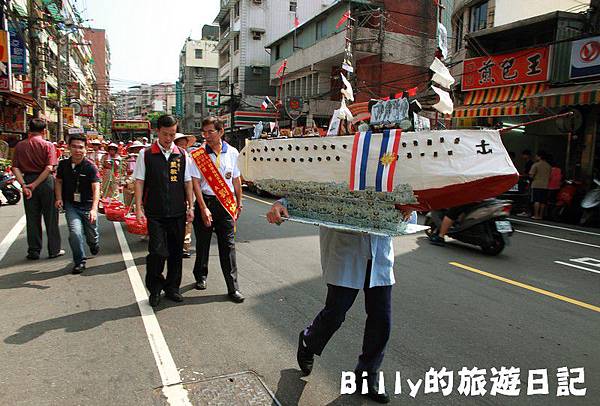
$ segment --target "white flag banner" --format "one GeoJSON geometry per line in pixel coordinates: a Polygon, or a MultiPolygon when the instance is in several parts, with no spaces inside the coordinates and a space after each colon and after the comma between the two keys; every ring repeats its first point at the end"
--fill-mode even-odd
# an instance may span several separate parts
{"type": "Polygon", "coordinates": [[[272,122],[269,123],[270,127],[270,131],[273,132],[274,128],[275,130],[276,123],[272,122]]]}
{"type": "Polygon", "coordinates": [[[341,104],[341,106],[338,113],[338,118],[340,119],[344,119],[348,121],[353,121],[354,117],[351,112],[348,108],[346,104],[345,100],[343,97],[341,104]]]}
{"type": "Polygon", "coordinates": [[[354,101],[354,95],[352,86],[343,73],[340,73],[343,83],[346,88],[341,90],[341,92],[346,99],[352,101],[354,101]]]}
{"type": "Polygon", "coordinates": [[[434,86],[432,86],[433,91],[439,96],[440,100],[438,103],[432,106],[435,109],[444,114],[452,114],[454,109],[454,105],[449,93],[445,91],[434,86]]]}
{"type": "Polygon", "coordinates": [[[436,83],[445,88],[449,89],[455,82],[455,80],[450,73],[447,67],[436,57],[433,62],[430,67],[430,68],[434,73],[432,80],[436,83]]]}
{"type": "Polygon", "coordinates": [[[327,136],[336,136],[339,134],[340,122],[339,114],[340,110],[338,109],[336,110],[335,110],[331,119],[329,127],[328,126],[327,136]]]}
{"type": "Polygon", "coordinates": [[[438,46],[440,49],[442,53],[443,59],[446,59],[448,56],[448,39],[447,30],[443,24],[439,23],[438,24],[438,46]]]}

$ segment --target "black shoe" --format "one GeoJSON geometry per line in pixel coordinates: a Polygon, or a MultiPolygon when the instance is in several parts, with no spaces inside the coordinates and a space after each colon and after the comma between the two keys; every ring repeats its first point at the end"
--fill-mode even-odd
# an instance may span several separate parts
{"type": "Polygon", "coordinates": [[[98,255],[100,248],[100,246],[99,245],[95,245],[90,247],[90,253],[94,256],[98,255]]]}
{"type": "Polygon", "coordinates": [[[39,254],[29,254],[25,257],[29,260],[39,260],[40,257],[39,254]]]}
{"type": "MultiPolygon", "coordinates": [[[[379,391],[379,383],[377,374],[370,374],[367,378],[368,388],[368,392],[363,395],[378,403],[385,404],[389,403],[391,399],[388,393],[387,393],[384,388],[384,392],[380,394],[379,391]]],[[[357,383],[358,388],[358,382],[362,382],[363,377],[361,372],[355,371],[357,383]]]]}
{"type": "Polygon", "coordinates": [[[57,253],[50,255],[49,254],[49,259],[52,259],[65,255],[65,250],[62,249],[57,252],[57,253]]]}
{"type": "Polygon", "coordinates": [[[179,292],[173,291],[168,291],[170,292],[165,292],[165,297],[175,302],[183,302],[183,297],[179,292]]]}
{"type": "Polygon", "coordinates": [[[72,269],[72,274],[80,274],[85,270],[86,266],[85,262],[81,262],[83,263],[76,264],[72,269]]]}
{"type": "Polygon", "coordinates": [[[299,339],[297,353],[297,361],[300,368],[304,375],[304,376],[308,376],[312,371],[314,363],[314,353],[312,353],[304,343],[304,335],[302,330],[299,335],[299,339]]]}
{"type": "Polygon", "coordinates": [[[229,298],[234,302],[236,303],[240,303],[244,302],[245,298],[239,291],[235,291],[228,294],[229,298]]]}
{"type": "Polygon", "coordinates": [[[430,239],[431,244],[439,246],[445,246],[445,239],[437,234],[433,234],[429,236],[429,241],[430,239]]]}
{"type": "Polygon", "coordinates": [[[191,258],[192,255],[191,254],[189,251],[184,251],[182,255],[184,259],[185,258],[191,258]]]}
{"type": "Polygon", "coordinates": [[[200,290],[205,290],[207,287],[207,282],[205,280],[201,280],[201,281],[196,282],[195,287],[195,289],[200,290]]]}
{"type": "Polygon", "coordinates": [[[151,293],[149,297],[149,303],[152,308],[153,306],[153,308],[158,306],[160,302],[160,293],[151,293]]]}

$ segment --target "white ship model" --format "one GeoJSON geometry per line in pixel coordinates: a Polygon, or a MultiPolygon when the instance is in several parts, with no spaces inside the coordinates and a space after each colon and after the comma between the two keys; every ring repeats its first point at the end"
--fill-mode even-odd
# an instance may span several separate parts
{"type": "Polygon", "coordinates": [[[249,140],[240,154],[239,166],[245,179],[275,195],[289,197],[292,210],[300,217],[314,219],[318,223],[328,222],[347,225],[366,231],[394,235],[402,234],[406,228],[397,206],[405,206],[424,211],[456,206],[500,195],[518,182],[518,173],[502,143],[500,133],[494,130],[453,130],[410,132],[403,133],[399,130],[386,130],[379,133],[366,132],[350,136],[257,140],[249,140]]]}

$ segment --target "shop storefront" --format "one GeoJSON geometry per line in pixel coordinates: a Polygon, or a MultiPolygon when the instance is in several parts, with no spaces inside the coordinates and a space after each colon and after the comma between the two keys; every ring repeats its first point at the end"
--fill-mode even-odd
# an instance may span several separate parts
{"type": "Polygon", "coordinates": [[[0,95],[0,140],[5,141],[8,145],[8,149],[7,158],[11,158],[13,149],[17,142],[26,137],[27,129],[27,118],[28,110],[33,103],[33,98],[16,92],[2,92],[0,95]]]}

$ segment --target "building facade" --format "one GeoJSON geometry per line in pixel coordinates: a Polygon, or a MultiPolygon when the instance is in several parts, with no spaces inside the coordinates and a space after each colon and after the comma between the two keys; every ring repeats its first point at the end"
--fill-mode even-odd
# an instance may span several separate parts
{"type": "Polygon", "coordinates": [[[361,1],[346,0],[337,2],[302,24],[293,32],[288,33],[267,45],[271,52],[270,71],[271,86],[277,87],[281,81],[283,86],[276,96],[283,101],[289,96],[302,97],[305,102],[305,116],[297,121],[302,126],[326,128],[335,109],[339,108],[341,97],[340,91],[342,87],[341,68],[345,58],[346,38],[350,34],[353,53],[354,75],[344,74],[352,78],[356,102],[362,102],[394,95],[407,89],[417,87],[420,92],[426,91],[429,80],[429,69],[437,50],[437,32],[438,10],[433,2],[361,1]],[[354,28],[351,34],[346,30],[347,23],[337,24],[348,10],[355,19],[354,28]],[[278,73],[284,61],[287,61],[285,74],[282,80],[278,73]]]}
{"type": "MultiPolygon", "coordinates": [[[[94,100],[96,76],[91,63],[92,55],[90,43],[86,40],[82,26],[83,20],[71,1],[61,1],[29,2],[25,0],[13,0],[4,3],[0,18],[1,31],[8,32],[14,53],[4,63],[10,64],[10,70],[0,80],[0,96],[8,108],[2,110],[10,118],[2,117],[1,131],[18,136],[24,135],[26,119],[38,113],[48,121],[50,137],[54,139],[65,139],[68,135],[68,129],[76,127],[91,130],[96,127],[90,110],[94,100]],[[34,79],[39,83],[34,93],[32,83],[34,79]],[[34,23],[29,27],[29,16],[34,16],[34,23]],[[36,34],[32,36],[28,35],[26,28],[36,34]]],[[[8,135],[3,138],[15,138],[8,135]]]]}
{"type": "MultiPolygon", "coordinates": [[[[293,30],[295,19],[301,22],[306,21],[331,4],[334,0],[221,0],[220,10],[214,22],[220,26],[220,34],[217,50],[219,54],[219,89],[224,96],[232,93],[235,97],[233,102],[228,95],[221,98],[222,102],[228,106],[222,112],[226,121],[226,128],[230,127],[231,110],[237,110],[242,116],[245,112],[254,113],[253,122],[258,122],[261,103],[265,96],[275,96],[275,88],[270,85],[270,56],[266,51],[265,46],[283,35],[293,30]]],[[[233,126],[242,129],[252,127],[249,120],[239,120],[241,124],[233,126]]],[[[264,116],[264,121],[269,121],[273,118],[264,116]]]]}
{"type": "Polygon", "coordinates": [[[177,114],[181,119],[181,125],[183,133],[200,135],[202,119],[210,114],[216,114],[218,110],[208,108],[205,101],[205,91],[215,91],[219,89],[218,82],[219,55],[216,49],[219,35],[219,26],[205,25],[202,30],[202,38],[198,40],[187,38],[180,53],[179,68],[179,82],[177,91],[180,97],[180,104],[177,114]]]}
{"type": "Polygon", "coordinates": [[[106,33],[103,29],[90,28],[84,30],[84,36],[86,41],[90,43],[93,61],[92,65],[95,73],[96,79],[94,86],[95,93],[94,97],[95,103],[95,119],[96,125],[101,133],[108,133],[111,121],[113,108],[110,96],[110,69],[111,65],[110,58],[110,48],[106,33]]]}

